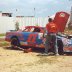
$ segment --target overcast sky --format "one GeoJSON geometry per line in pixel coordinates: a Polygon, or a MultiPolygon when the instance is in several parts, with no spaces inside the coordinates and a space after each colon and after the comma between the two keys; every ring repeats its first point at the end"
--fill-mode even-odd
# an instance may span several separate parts
{"type": "Polygon", "coordinates": [[[34,16],[34,13],[36,17],[45,17],[50,16],[54,14],[59,11],[61,11],[70,12],[70,11],[72,4],[72,0],[0,0],[0,11],[5,12],[9,12],[13,13],[13,16],[19,15],[28,16],[34,16]]]}

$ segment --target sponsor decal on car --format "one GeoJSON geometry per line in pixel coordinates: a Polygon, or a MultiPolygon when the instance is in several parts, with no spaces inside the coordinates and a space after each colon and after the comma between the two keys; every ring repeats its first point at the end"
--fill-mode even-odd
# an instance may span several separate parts
{"type": "Polygon", "coordinates": [[[60,16],[61,17],[65,17],[65,14],[64,13],[60,13],[59,17],[60,16]]]}

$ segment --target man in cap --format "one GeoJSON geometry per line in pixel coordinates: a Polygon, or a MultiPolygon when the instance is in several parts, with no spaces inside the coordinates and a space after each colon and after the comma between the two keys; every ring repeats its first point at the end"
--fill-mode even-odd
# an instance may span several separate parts
{"type": "Polygon", "coordinates": [[[45,46],[45,53],[43,54],[48,55],[49,49],[51,49],[51,48],[53,44],[52,52],[53,50],[55,55],[60,55],[58,53],[57,40],[56,34],[58,33],[58,28],[56,24],[52,22],[54,21],[50,18],[48,20],[49,23],[46,24],[46,31],[47,35],[44,37],[46,37],[45,46]]]}

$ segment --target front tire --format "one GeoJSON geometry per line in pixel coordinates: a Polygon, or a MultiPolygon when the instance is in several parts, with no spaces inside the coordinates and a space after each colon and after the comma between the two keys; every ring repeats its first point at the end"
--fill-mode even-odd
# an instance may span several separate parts
{"type": "Polygon", "coordinates": [[[63,55],[64,51],[63,50],[63,44],[61,40],[58,40],[57,44],[58,42],[58,53],[61,55],[63,55]]]}
{"type": "Polygon", "coordinates": [[[13,48],[21,46],[20,45],[19,40],[17,38],[13,37],[12,39],[11,37],[11,47],[13,48]]]}

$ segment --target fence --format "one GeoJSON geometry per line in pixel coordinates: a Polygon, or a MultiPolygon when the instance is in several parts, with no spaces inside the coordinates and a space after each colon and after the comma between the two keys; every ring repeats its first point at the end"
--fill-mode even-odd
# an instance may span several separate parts
{"type": "Polygon", "coordinates": [[[36,25],[44,27],[48,21],[48,17],[42,18],[44,17],[37,17],[39,18],[31,17],[23,17],[19,18],[11,17],[0,17],[0,33],[5,33],[9,30],[14,30],[15,28],[15,22],[19,22],[19,25],[20,29],[25,26],[29,26],[34,25],[32,26],[36,25]]]}

